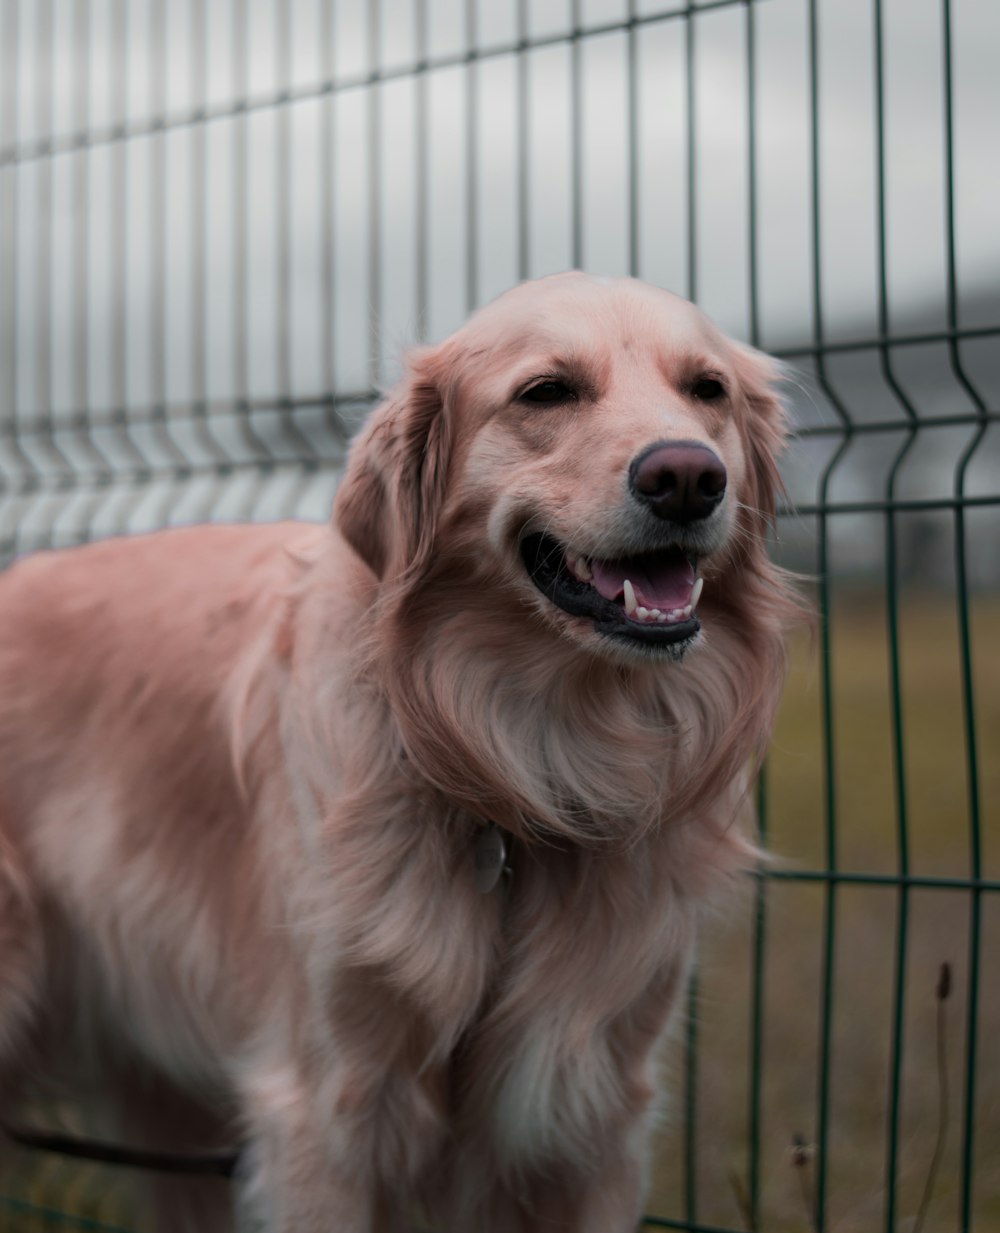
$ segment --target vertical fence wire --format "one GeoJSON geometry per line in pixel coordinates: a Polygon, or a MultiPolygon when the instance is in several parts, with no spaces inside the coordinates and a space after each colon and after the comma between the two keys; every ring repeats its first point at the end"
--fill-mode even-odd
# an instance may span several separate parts
{"type": "Polygon", "coordinates": [[[530,231],[529,216],[530,204],[529,181],[530,153],[530,132],[529,121],[531,106],[528,42],[528,0],[517,0],[516,19],[516,50],[517,72],[516,117],[517,236],[517,276],[521,282],[529,277],[530,265],[530,231]]]}
{"type": "MultiPolygon", "coordinates": [[[[17,323],[20,283],[17,263],[20,237],[20,216],[18,196],[18,170],[16,166],[0,166],[0,210],[6,222],[0,230],[0,322],[0,463],[0,497],[4,498],[5,506],[0,517],[0,554],[6,545],[15,545],[22,495],[30,487],[30,467],[18,440],[17,423],[17,393],[19,370],[17,323]]],[[[16,148],[19,140],[18,94],[20,62],[18,52],[20,32],[18,5],[1,5],[0,12],[3,39],[2,53],[3,80],[8,86],[0,92],[0,140],[6,148],[16,148]]]]}
{"type": "Polygon", "coordinates": [[[428,328],[429,294],[428,229],[430,210],[428,200],[430,177],[428,165],[428,101],[427,92],[428,34],[427,0],[416,0],[415,22],[416,64],[416,100],[414,114],[415,201],[414,224],[415,254],[415,284],[417,335],[419,341],[425,342],[428,328]]]}
{"type": "MultiPolygon", "coordinates": [[[[750,1233],[756,1233],[761,1221],[761,1154],[764,1070],[765,972],[767,948],[767,880],[758,876],[754,888],[751,951],[752,958],[747,1125],[747,1196],[750,1233]]],[[[756,48],[756,7],[753,0],[746,0],[744,20],[747,124],[746,139],[748,176],[747,185],[747,224],[749,339],[752,345],[760,346],[760,339],[757,133],[759,125],[756,86],[757,63],[756,48]]],[[[761,845],[766,847],[768,831],[767,769],[765,765],[761,769],[756,794],[758,829],[761,845]]]]}
{"type": "Polygon", "coordinates": [[[465,218],[466,234],[465,257],[465,316],[471,314],[479,304],[479,189],[478,180],[479,158],[478,124],[479,116],[479,60],[475,53],[478,45],[475,0],[465,0],[464,31],[467,61],[464,76],[465,98],[465,218]]]}
{"type": "MultiPolygon", "coordinates": [[[[177,496],[178,484],[191,476],[188,461],[172,434],[167,416],[166,328],[167,312],[167,199],[174,189],[168,178],[166,133],[158,130],[150,138],[149,214],[145,237],[152,267],[151,311],[148,332],[148,343],[151,359],[152,422],[157,456],[150,464],[163,473],[164,492],[157,523],[166,523],[177,496]]],[[[153,57],[151,80],[152,105],[155,114],[162,115],[166,109],[167,69],[166,6],[164,0],[152,0],[150,38],[153,46],[164,48],[164,54],[153,57]]],[[[131,514],[142,499],[142,490],[137,486],[129,508],[131,514]]]]}
{"type": "MultiPolygon", "coordinates": [[[[322,386],[325,397],[325,422],[335,437],[339,435],[333,393],[336,387],[335,341],[336,337],[335,274],[336,229],[335,210],[336,178],[335,117],[336,100],[332,92],[326,91],[321,98],[318,138],[320,245],[320,342],[322,386]]],[[[320,48],[320,71],[324,82],[332,82],[334,75],[334,26],[335,4],[332,0],[320,7],[318,36],[320,48]]]]}
{"type": "MultiPolygon", "coordinates": [[[[897,1227],[897,1181],[904,1053],[906,973],[909,934],[910,890],[904,880],[910,873],[903,704],[902,695],[899,626],[899,594],[897,548],[896,487],[902,465],[916,439],[916,412],[896,379],[888,344],[879,348],[880,372],[885,383],[906,415],[907,432],[890,465],[886,488],[885,534],[886,588],[892,733],[892,755],[896,810],[897,870],[901,880],[897,898],[896,960],[894,966],[887,1138],[885,1228],[890,1233],[897,1227]]],[[[878,288],[877,295],[877,317],[880,336],[888,339],[890,331],[888,304],[886,166],[886,128],[884,23],[881,0],[873,4],[875,77],[876,195],[878,288]]]]}
{"type": "Polygon", "coordinates": [[[972,1229],[976,1130],[976,1075],[979,1034],[979,997],[981,970],[983,848],[980,773],[969,596],[967,536],[965,505],[967,471],[988,430],[988,405],[964,368],[959,343],[958,292],[955,213],[954,78],[951,0],[942,0],[941,9],[944,122],[946,298],[949,362],[955,377],[975,408],[976,422],[971,436],[956,465],[953,489],[955,497],[954,532],[957,606],[969,832],[969,872],[974,884],[971,890],[968,949],[968,973],[961,1151],[962,1168],[959,1209],[960,1229],[972,1229]]]}
{"type": "MultiPolygon", "coordinates": [[[[698,970],[696,962],[689,982],[685,1048],[684,1135],[684,1214],[687,1221],[694,1224],[698,1218],[698,1060],[699,1038],[699,981],[698,970]]],[[[684,66],[686,97],[685,126],[685,149],[687,190],[686,215],[687,295],[694,303],[698,302],[698,240],[697,129],[695,63],[695,15],[689,10],[684,19],[684,66]]]]}
{"type": "MultiPolygon", "coordinates": [[[[818,0],[810,0],[808,12],[808,76],[810,131],[811,257],[812,289],[812,340],[818,386],[839,413],[845,432],[819,478],[816,520],[822,726],[822,776],[824,788],[824,867],[831,876],[838,871],[837,802],[837,768],[833,721],[834,717],[831,612],[830,529],[827,511],[831,481],[850,444],[850,419],[839,400],[828,377],[823,349],[824,335],[822,240],[822,205],[820,175],[820,101],[818,0]]],[[[817,1103],[815,1139],[816,1161],[813,1219],[818,1233],[826,1233],[834,977],[835,973],[838,885],[832,877],[823,887],[824,904],[821,949],[821,997],[817,1103]]]]}
{"type": "Polygon", "coordinates": [[[234,398],[240,422],[249,428],[248,321],[247,270],[248,234],[247,212],[249,203],[248,174],[249,120],[245,106],[239,106],[247,97],[248,30],[247,0],[233,0],[232,17],[232,71],[234,97],[237,101],[237,112],[233,127],[233,161],[232,228],[234,249],[231,300],[234,326],[233,369],[232,378],[234,398]]]}
{"type": "MultiPolygon", "coordinates": [[[[232,386],[234,407],[242,444],[248,458],[257,460],[261,479],[270,476],[270,451],[254,427],[251,415],[249,339],[250,324],[248,276],[249,242],[249,222],[250,110],[248,106],[249,22],[248,0],[233,0],[232,15],[231,66],[235,111],[232,134],[233,185],[232,202],[233,267],[231,293],[231,308],[234,325],[232,386]]],[[[247,485],[247,490],[237,506],[237,516],[245,518],[252,514],[258,497],[257,485],[247,485]]]]}
{"type": "MultiPolygon", "coordinates": [[[[9,196],[8,205],[7,283],[9,288],[9,307],[6,313],[5,331],[6,343],[6,410],[13,428],[10,438],[14,470],[10,484],[10,517],[4,526],[10,544],[15,547],[21,540],[20,518],[37,486],[34,469],[20,439],[20,422],[19,389],[22,370],[27,367],[27,359],[19,354],[18,310],[23,284],[20,256],[23,221],[19,189],[21,183],[15,166],[8,171],[9,196]]],[[[20,140],[22,122],[20,57],[19,52],[23,33],[18,6],[11,6],[6,32],[5,50],[7,61],[5,79],[11,84],[5,92],[6,128],[12,144],[20,140]]]]}
{"type": "Polygon", "coordinates": [[[581,269],[584,264],[584,223],[583,146],[584,100],[582,62],[582,47],[581,0],[571,0],[570,53],[571,57],[570,74],[571,107],[570,111],[571,141],[571,263],[573,269],[581,269]]]}
{"type": "MultiPolygon", "coordinates": [[[[208,364],[209,282],[208,259],[208,201],[210,166],[209,145],[206,122],[193,127],[190,156],[190,202],[192,237],[190,262],[191,298],[190,340],[192,359],[192,413],[198,441],[214,477],[193,515],[198,521],[209,518],[220,499],[232,470],[231,460],[224,446],[213,431],[209,409],[208,364]]],[[[205,0],[194,0],[192,7],[192,84],[194,103],[200,114],[206,115],[208,84],[207,26],[209,10],[205,0]]]]}
{"type": "MultiPolygon", "coordinates": [[[[89,234],[89,211],[90,161],[84,153],[70,154],[72,178],[72,283],[73,287],[71,377],[72,407],[84,426],[84,435],[88,440],[92,434],[86,431],[89,415],[89,334],[87,309],[90,283],[89,234]]],[[[73,67],[73,95],[75,112],[82,116],[85,124],[88,118],[90,81],[89,68],[90,4],[82,0],[74,10],[73,32],[75,48],[73,67]]]]}
{"type": "Polygon", "coordinates": [[[627,15],[627,191],[627,272],[632,277],[638,277],[640,269],[639,197],[639,127],[640,121],[638,43],[639,39],[636,21],[636,0],[628,0],[627,15]]]}
{"type": "MultiPolygon", "coordinates": [[[[277,11],[277,66],[280,103],[277,109],[277,163],[278,298],[276,322],[278,370],[277,393],[278,421],[283,457],[293,458],[295,467],[310,476],[317,466],[316,448],[300,429],[296,416],[293,382],[291,343],[293,209],[295,188],[293,177],[292,149],[293,119],[290,105],[292,72],[291,49],[293,9],[282,4],[277,11]]],[[[376,288],[373,313],[381,312],[381,301],[376,288]]],[[[379,143],[372,147],[374,162],[380,147],[379,143]]],[[[376,212],[372,225],[376,227],[381,218],[376,212]]]]}
{"type": "MultiPolygon", "coordinates": [[[[121,435],[137,487],[147,481],[145,459],[134,442],[129,427],[127,379],[127,363],[129,316],[127,308],[126,262],[129,233],[129,212],[127,202],[127,163],[129,147],[125,141],[117,141],[111,147],[109,251],[110,255],[109,282],[112,321],[110,335],[110,381],[112,414],[121,435]]],[[[125,0],[114,0],[112,28],[110,110],[113,122],[124,132],[128,122],[127,70],[128,10],[125,0]]],[[[108,519],[116,532],[124,529],[123,521],[108,519]]]]}
{"type": "MultiPolygon", "coordinates": [[[[275,54],[279,103],[275,111],[276,171],[277,294],[274,319],[277,372],[277,400],[286,436],[294,433],[291,412],[292,379],[290,347],[291,273],[291,247],[292,171],[290,87],[291,71],[291,33],[292,5],[278,5],[271,19],[277,24],[275,54]]],[[[297,454],[303,461],[309,458],[309,449],[301,450],[302,443],[296,440],[297,454]]],[[[380,147],[374,142],[370,145],[373,163],[377,163],[376,152],[380,147]]]]}
{"type": "Polygon", "coordinates": [[[983,846],[979,762],[967,564],[967,530],[965,516],[965,492],[968,469],[987,432],[987,403],[966,372],[960,354],[955,214],[954,85],[951,1],[942,0],[942,25],[945,163],[946,297],[949,363],[962,388],[972,401],[977,419],[974,431],[957,464],[954,482],[954,532],[962,697],[966,760],[970,876],[976,884],[971,891],[968,953],[968,979],[962,1133],[962,1174],[960,1194],[960,1229],[972,1228],[976,1123],[976,1077],[981,966],[982,906],[983,846]]]}
{"type": "Polygon", "coordinates": [[[378,80],[381,54],[381,0],[374,0],[367,6],[368,36],[367,56],[370,85],[367,91],[367,133],[366,144],[368,155],[367,209],[369,233],[368,268],[368,326],[369,347],[368,386],[373,390],[379,388],[381,375],[381,348],[380,341],[382,264],[381,239],[383,220],[381,159],[382,113],[382,88],[378,80]]]}
{"type": "MultiPolygon", "coordinates": [[[[45,160],[36,167],[36,197],[35,209],[36,243],[33,275],[37,305],[35,324],[36,335],[33,360],[34,426],[47,457],[46,464],[52,466],[60,477],[67,473],[68,467],[56,444],[53,428],[51,374],[52,346],[52,191],[53,169],[51,160],[45,160]]],[[[52,78],[54,60],[52,0],[40,0],[36,10],[36,34],[39,45],[38,57],[41,70],[36,76],[34,95],[34,121],[39,132],[52,131],[52,78]]],[[[58,512],[60,503],[57,489],[48,500],[39,520],[47,534],[58,512]]]]}

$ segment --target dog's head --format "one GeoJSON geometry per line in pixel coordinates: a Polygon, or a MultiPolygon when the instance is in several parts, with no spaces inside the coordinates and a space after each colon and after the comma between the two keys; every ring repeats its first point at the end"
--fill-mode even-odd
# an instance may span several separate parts
{"type": "Polygon", "coordinates": [[[334,512],[340,531],[382,581],[397,586],[438,579],[441,603],[453,603],[461,586],[512,619],[523,613],[587,651],[615,657],[678,658],[698,641],[703,611],[730,604],[724,590],[732,566],[765,565],[761,543],[773,512],[785,418],[772,387],[779,370],[770,358],[726,338],[697,308],[682,299],[634,280],[600,280],[572,273],[525,284],[500,297],[442,345],[412,354],[407,377],[370,421],[353,452],[334,512]]]}

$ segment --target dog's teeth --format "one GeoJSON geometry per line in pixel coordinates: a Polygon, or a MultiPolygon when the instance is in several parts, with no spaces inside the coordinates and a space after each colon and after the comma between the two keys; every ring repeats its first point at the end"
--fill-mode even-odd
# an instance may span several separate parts
{"type": "Polygon", "coordinates": [[[567,554],[566,560],[571,573],[580,581],[589,582],[593,577],[592,572],[586,560],[582,557],[567,554]]]}
{"type": "Polygon", "coordinates": [[[668,618],[667,614],[662,612],[658,612],[656,619],[658,622],[662,623],[666,622],[668,618]]]}
{"type": "Polygon", "coordinates": [[[696,607],[702,592],[704,581],[704,577],[699,577],[695,582],[692,591],[689,607],[692,611],[696,607]]]}
{"type": "Polygon", "coordinates": [[[680,610],[680,617],[684,620],[690,619],[693,611],[693,606],[690,603],[680,610]]]}
{"type": "Polygon", "coordinates": [[[641,621],[645,621],[649,619],[651,615],[650,610],[642,606],[637,606],[634,616],[641,621]]]}
{"type": "Polygon", "coordinates": [[[629,580],[625,579],[623,584],[624,598],[624,606],[626,615],[631,616],[635,615],[637,611],[637,602],[633,586],[629,580]]]}
{"type": "Polygon", "coordinates": [[[672,611],[667,614],[666,619],[667,623],[673,624],[678,623],[679,619],[680,619],[676,611],[672,611]]]}

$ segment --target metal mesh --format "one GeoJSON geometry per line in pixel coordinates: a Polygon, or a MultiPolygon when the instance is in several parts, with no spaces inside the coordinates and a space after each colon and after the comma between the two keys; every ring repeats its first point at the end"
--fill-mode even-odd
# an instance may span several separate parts
{"type": "MultiPolygon", "coordinates": [[[[821,620],[815,643],[796,648],[790,699],[760,795],[762,829],[787,862],[763,869],[744,913],[751,943],[729,940],[703,958],[674,1069],[678,1102],[655,1166],[652,1226],[691,1230],[902,1228],[915,1212],[934,1140],[940,1079],[950,1083],[947,1140],[931,1213],[931,1228],[1000,1229],[998,997],[989,985],[987,949],[1000,941],[1000,814],[997,622],[1000,617],[1000,319],[995,66],[1000,22],[987,0],[717,0],[691,5],[639,0],[466,1],[2,0],[0,4],[0,563],[27,551],[200,519],[326,518],[347,439],[393,374],[403,345],[448,333],[475,307],[517,280],[572,266],[646,278],[696,299],[727,329],[788,359],[798,435],[784,470],[790,499],[780,518],[778,555],[813,577],[821,620]],[[940,961],[954,968],[943,1064],[936,1063],[934,982],[940,961]],[[798,1131],[810,1144],[790,1164],[786,1147],[798,1131]]],[[[22,1161],[6,1192],[11,1230],[119,1217],[117,1206],[76,1217],[62,1173],[54,1195],[22,1161]]]]}

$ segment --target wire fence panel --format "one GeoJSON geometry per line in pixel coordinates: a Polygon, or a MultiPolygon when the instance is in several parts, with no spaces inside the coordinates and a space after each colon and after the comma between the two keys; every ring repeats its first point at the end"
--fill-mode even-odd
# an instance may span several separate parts
{"type": "MultiPolygon", "coordinates": [[[[816,635],[793,643],[791,680],[759,798],[760,828],[776,856],[706,937],[687,1017],[665,1058],[674,1095],[654,1164],[648,1226],[695,1231],[1000,1230],[1000,989],[990,977],[1000,934],[1000,160],[996,156],[1000,9],[989,0],[340,0],[0,0],[0,565],[30,551],[198,520],[326,518],[348,439],[396,372],[405,346],[449,333],[476,307],[518,280],[574,266],[607,275],[636,275],[695,298],[725,329],[785,358],[798,432],[783,469],[788,495],[775,552],[807,577],[821,617],[816,635]]],[[[0,1180],[0,1229],[146,1227],[112,1170],[87,1170],[17,1153],[0,1180]]]]}

